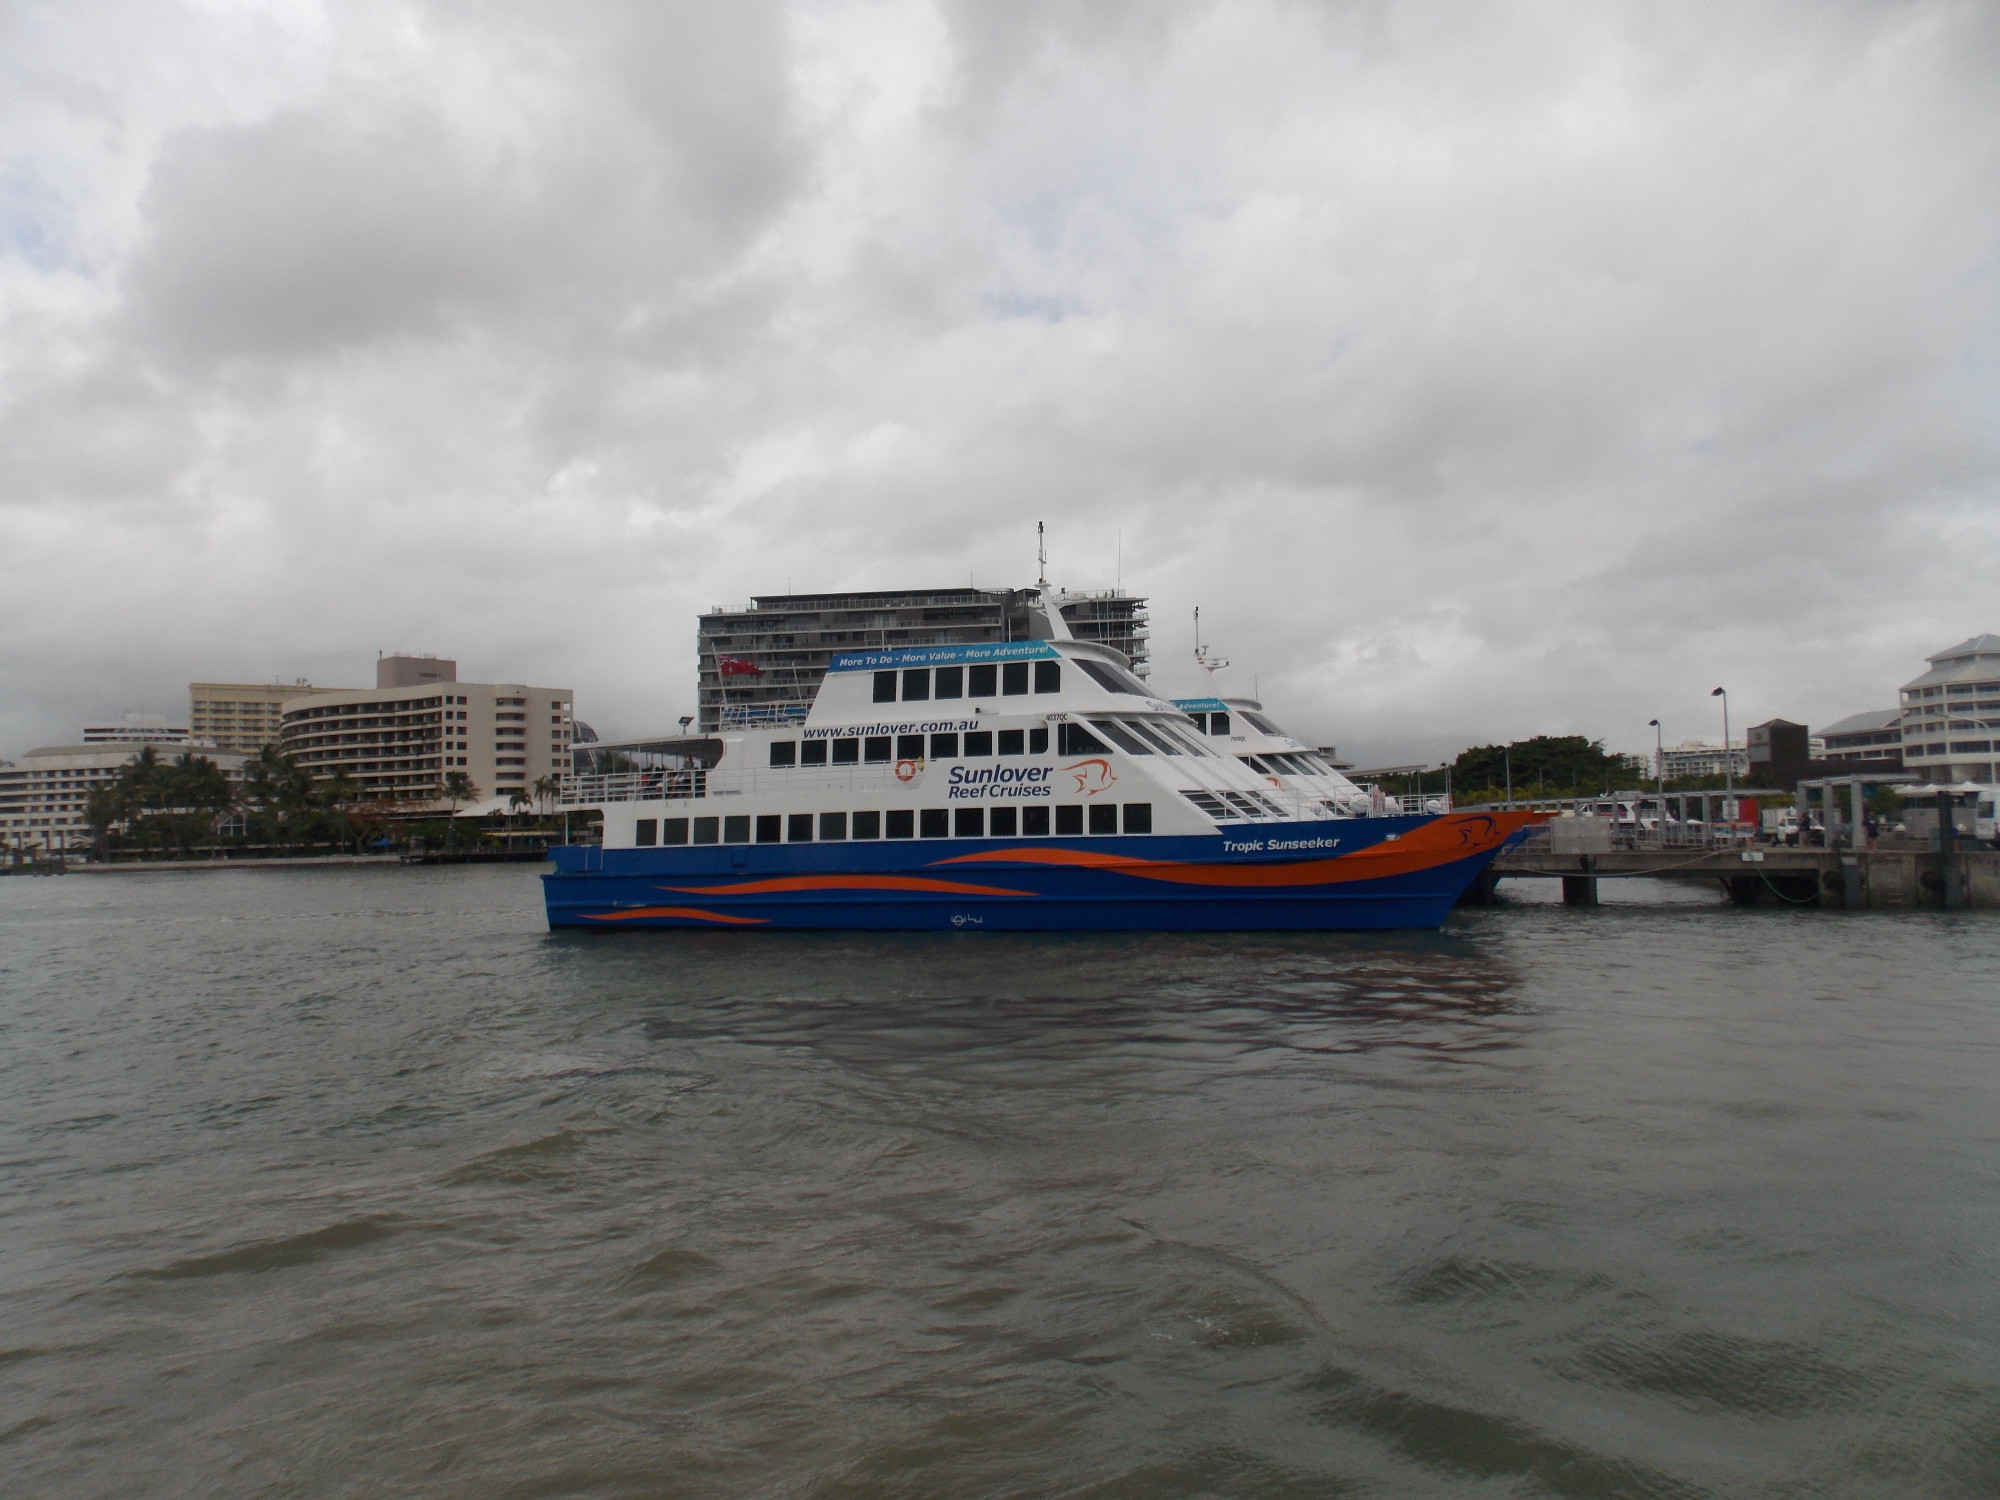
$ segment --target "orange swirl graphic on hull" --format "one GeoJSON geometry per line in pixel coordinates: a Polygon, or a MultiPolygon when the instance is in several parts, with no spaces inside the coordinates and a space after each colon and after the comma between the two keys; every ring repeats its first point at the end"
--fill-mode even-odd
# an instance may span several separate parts
{"type": "Polygon", "coordinates": [[[725,885],[694,887],[662,886],[658,889],[690,894],[719,895],[752,895],[824,890],[899,891],[959,895],[1034,896],[1038,892],[918,876],[829,874],[772,878],[725,885]]]}
{"type": "Polygon", "coordinates": [[[627,909],[611,913],[584,913],[587,920],[598,922],[612,922],[661,917],[695,920],[732,925],[766,925],[770,919],[730,915],[683,907],[652,906],[627,909]]]}
{"type": "Polygon", "coordinates": [[[1002,848],[941,860],[939,864],[982,863],[1021,863],[1101,869],[1170,883],[1247,888],[1297,887],[1387,878],[1416,873],[1499,848],[1515,831],[1546,816],[1529,813],[1444,814],[1396,840],[1374,844],[1345,855],[1284,862],[1228,864],[1157,860],[1088,849],[1046,848],[1002,848]]]}

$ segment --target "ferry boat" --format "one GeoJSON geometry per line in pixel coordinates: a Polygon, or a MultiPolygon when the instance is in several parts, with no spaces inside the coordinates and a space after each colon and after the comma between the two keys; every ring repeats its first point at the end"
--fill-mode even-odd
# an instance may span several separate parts
{"type": "Polygon", "coordinates": [[[1389,799],[1378,790],[1362,789],[1338,771],[1313,748],[1286,733],[1265,714],[1261,701],[1238,697],[1202,697],[1171,700],[1219,752],[1234,756],[1269,786],[1323,802],[1332,811],[1352,816],[1379,816],[1391,810],[1440,813],[1451,810],[1441,797],[1389,799]]]}
{"type": "Polygon", "coordinates": [[[1191,711],[1155,695],[1114,648],[1071,638],[1058,610],[1045,607],[1033,641],[850,652],[833,658],[810,709],[796,722],[731,726],[681,769],[579,779],[564,794],[566,808],[601,812],[602,844],[554,847],[544,885],[550,927],[618,928],[998,930],[1281,930],[1431,929],[1533,814],[1377,811],[1350,782],[1335,796],[1311,778],[1265,775],[1189,723],[1191,711]]]}

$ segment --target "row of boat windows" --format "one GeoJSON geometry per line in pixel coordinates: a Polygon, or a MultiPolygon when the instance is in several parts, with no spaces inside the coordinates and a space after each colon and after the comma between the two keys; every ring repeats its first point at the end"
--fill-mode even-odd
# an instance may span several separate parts
{"type": "Polygon", "coordinates": [[[1215,753],[1183,730],[1177,723],[1161,720],[1094,718],[1088,720],[1088,730],[1080,723],[1059,724],[1059,755],[1106,753],[1112,746],[1133,755],[1211,756],[1215,753]]]}
{"type": "Polygon", "coordinates": [[[760,843],[840,842],[853,840],[1065,836],[1069,835],[1148,834],[1153,830],[1151,803],[1094,803],[1086,805],[904,809],[635,820],[635,846],[641,847],[760,843]]]}
{"type": "Polygon", "coordinates": [[[1309,755],[1294,753],[1261,752],[1256,755],[1246,755],[1239,757],[1252,768],[1265,775],[1303,775],[1314,776],[1331,774],[1330,769],[1309,755]]]}
{"type": "MultiPolygon", "coordinates": [[[[1217,711],[1209,713],[1191,712],[1186,715],[1190,721],[1210,735],[1227,736],[1231,734],[1230,713],[1217,711]]],[[[1285,737],[1284,732],[1267,718],[1247,710],[1239,710],[1240,717],[1260,732],[1276,737],[1285,737]]]]}
{"type": "Polygon", "coordinates": [[[1054,660],[1030,662],[877,671],[873,675],[873,702],[898,702],[913,701],[1028,695],[1032,675],[1034,693],[1058,693],[1061,689],[1061,663],[1054,660]]]}
{"type": "Polygon", "coordinates": [[[1046,754],[1049,746],[1049,732],[1046,726],[1025,730],[949,732],[804,741],[773,741],[770,746],[770,765],[775,768],[888,763],[897,760],[945,759],[1046,754]]]}

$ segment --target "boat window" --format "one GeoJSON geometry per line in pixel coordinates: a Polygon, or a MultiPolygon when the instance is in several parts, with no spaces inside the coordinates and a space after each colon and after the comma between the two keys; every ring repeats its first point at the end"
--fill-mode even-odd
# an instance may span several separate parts
{"type": "Polygon", "coordinates": [[[1176,742],[1185,753],[1198,757],[1214,757],[1216,753],[1203,740],[1196,737],[1174,721],[1149,721],[1149,726],[1157,733],[1176,742]]]}
{"type": "Polygon", "coordinates": [[[1217,712],[1209,715],[1209,734],[1217,736],[1227,736],[1231,733],[1230,718],[1229,714],[1222,712],[1217,712]]]}
{"type": "Polygon", "coordinates": [[[989,822],[991,835],[995,837],[1011,837],[1016,835],[1017,809],[1011,806],[996,806],[990,810],[989,822]]]}
{"type": "Polygon", "coordinates": [[[1061,689],[1061,662],[1053,660],[1042,660],[1034,663],[1034,691],[1038,694],[1058,693],[1061,689]]]}
{"type": "Polygon", "coordinates": [[[847,815],[844,811],[818,814],[818,840],[823,841],[844,841],[847,836],[847,815]]]}
{"type": "Polygon", "coordinates": [[[861,740],[854,738],[843,738],[833,741],[832,763],[836,765],[852,765],[859,763],[861,740]]]}
{"type": "Polygon", "coordinates": [[[1047,754],[1049,746],[1049,733],[1047,725],[1029,729],[1028,736],[1028,754],[1033,755],[1047,754]]]}
{"type": "Polygon", "coordinates": [[[814,824],[814,815],[809,813],[797,813],[788,815],[786,837],[788,842],[809,842],[813,840],[814,824]]]}
{"type": "Polygon", "coordinates": [[[1267,764],[1262,760],[1255,756],[1246,755],[1239,758],[1243,763],[1259,773],[1267,776],[1273,774],[1267,764]]]}
{"type": "Polygon", "coordinates": [[[973,699],[996,696],[998,692],[998,670],[994,664],[970,666],[967,670],[967,695],[973,699]]]}
{"type": "Polygon", "coordinates": [[[993,731],[974,731],[964,734],[964,754],[968,757],[990,757],[993,753],[993,731]]]}
{"type": "Polygon", "coordinates": [[[852,818],[852,837],[857,840],[875,840],[881,838],[881,815],[879,810],[856,811],[852,818]]]}
{"type": "Polygon", "coordinates": [[[1025,695],[1029,692],[1029,662],[1010,662],[1001,665],[1002,694],[1006,696],[1025,695]]]}
{"type": "Polygon", "coordinates": [[[750,815],[729,815],[724,818],[723,834],[725,844],[746,844],[750,842],[750,815]]]}
{"type": "Polygon", "coordinates": [[[1084,658],[1075,658],[1075,665],[1094,681],[1111,693],[1128,695],[1147,696],[1143,686],[1106,664],[1084,658]]]}
{"type": "Polygon", "coordinates": [[[1048,836],[1050,829],[1050,809],[1045,806],[1033,806],[1021,808],[1021,831],[1023,836],[1033,837],[1048,836]]]}
{"type": "Polygon", "coordinates": [[[796,763],[797,747],[796,742],[788,741],[774,741],[769,746],[770,766],[775,767],[791,767],[796,763]]]}
{"type": "Polygon", "coordinates": [[[689,835],[689,820],[685,818],[668,818],[661,821],[661,844],[669,846],[687,846],[689,835]]]}
{"type": "Polygon", "coordinates": [[[1206,732],[1207,728],[1207,715],[1203,713],[1190,713],[1185,716],[1201,731],[1206,732]]]}
{"type": "Polygon", "coordinates": [[[888,736],[867,737],[864,742],[864,758],[867,763],[888,763],[892,758],[892,738],[888,736]]]}
{"type": "MultiPolygon", "coordinates": [[[[1153,748],[1139,739],[1118,721],[1106,719],[1092,719],[1090,724],[1117,747],[1131,755],[1153,755],[1153,748]]],[[[1074,750],[1065,753],[1081,753],[1074,750]]]]}
{"type": "Polygon", "coordinates": [[[1123,721],[1128,729],[1163,753],[1170,756],[1183,756],[1186,752],[1179,742],[1170,735],[1160,731],[1145,721],[1130,720],[1123,721]]]}
{"type": "Polygon", "coordinates": [[[1242,717],[1256,729],[1265,734],[1283,738],[1288,736],[1265,716],[1245,710],[1240,712],[1242,717]]]}
{"type": "Polygon", "coordinates": [[[874,672],[873,702],[896,702],[898,673],[892,670],[874,672]]]}
{"type": "Polygon", "coordinates": [[[907,701],[927,700],[930,695],[930,669],[926,668],[904,669],[902,676],[902,700],[907,701]]]}
{"type": "Polygon", "coordinates": [[[1083,831],[1083,808],[1079,805],[1063,805],[1055,807],[1055,831],[1057,835],[1080,835],[1083,831]]]}
{"type": "Polygon", "coordinates": [[[1017,756],[1025,754],[1025,734],[1021,729],[997,731],[998,754],[1002,756],[1017,756]]]}
{"type": "Polygon", "coordinates": [[[938,699],[955,699],[963,697],[963,667],[941,667],[936,669],[934,696],[938,699]]]}
{"type": "Polygon", "coordinates": [[[924,838],[944,838],[949,836],[949,809],[920,809],[919,828],[920,836],[924,838]]]}
{"type": "Polygon", "coordinates": [[[1083,725],[1064,721],[1058,725],[1058,755],[1097,754],[1108,753],[1108,747],[1091,734],[1083,725]]]}
{"type": "Polygon", "coordinates": [[[760,844],[781,842],[782,820],[781,815],[771,814],[756,816],[756,842],[760,844]]]}
{"type": "Polygon", "coordinates": [[[1089,830],[1092,835],[1117,834],[1119,825],[1118,805],[1110,803],[1093,803],[1089,805],[1089,830]]]}
{"type": "Polygon", "coordinates": [[[897,737],[897,759],[902,760],[922,760],[925,754],[926,744],[925,736],[921,734],[905,734],[897,737]]]}
{"type": "Polygon", "coordinates": [[[719,818],[712,817],[698,817],[693,820],[693,842],[697,845],[713,845],[718,842],[719,818]]]}
{"type": "Polygon", "coordinates": [[[1210,792],[1202,790],[1184,790],[1183,795],[1207,816],[1216,821],[1230,821],[1239,816],[1235,810],[1222,802],[1210,792]]]}
{"type": "Polygon", "coordinates": [[[892,809],[887,811],[886,822],[886,836],[890,839],[909,839],[915,837],[915,822],[914,811],[910,809],[892,809]]]}
{"type": "Polygon", "coordinates": [[[656,845],[657,835],[657,819],[639,819],[635,825],[635,847],[650,847],[656,845]]]}
{"type": "Polygon", "coordinates": [[[1123,804],[1123,832],[1127,834],[1150,834],[1152,830],[1152,808],[1150,803],[1123,804]]]}
{"type": "Polygon", "coordinates": [[[953,810],[953,836],[960,838],[978,838],[984,836],[984,809],[977,807],[960,807],[953,810]]]}
{"type": "Polygon", "coordinates": [[[812,740],[801,743],[800,764],[804,766],[825,766],[828,762],[828,742],[824,740],[812,740]]]}
{"type": "Polygon", "coordinates": [[[941,732],[930,734],[930,757],[938,759],[952,759],[958,757],[959,735],[954,732],[941,732]]]}

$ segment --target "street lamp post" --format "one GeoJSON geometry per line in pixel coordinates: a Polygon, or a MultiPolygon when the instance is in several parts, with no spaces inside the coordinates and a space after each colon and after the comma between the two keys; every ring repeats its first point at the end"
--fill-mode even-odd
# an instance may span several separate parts
{"type": "Polygon", "coordinates": [[[1656,791],[1661,800],[1661,815],[1664,819],[1664,777],[1663,732],[1660,720],[1654,719],[1649,721],[1649,726],[1656,728],[1656,791]]]}
{"type": "Polygon", "coordinates": [[[1712,690],[1711,696],[1722,698],[1724,733],[1723,755],[1725,774],[1725,796],[1733,798],[1733,760],[1730,747],[1730,733],[1728,713],[1728,695],[1723,687],[1718,686],[1712,690]]]}

